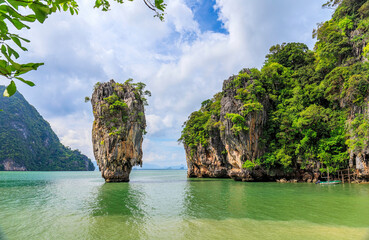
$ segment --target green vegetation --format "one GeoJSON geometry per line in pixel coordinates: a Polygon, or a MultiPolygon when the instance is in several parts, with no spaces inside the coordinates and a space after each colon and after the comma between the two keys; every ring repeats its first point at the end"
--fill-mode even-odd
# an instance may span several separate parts
{"type": "MultiPolygon", "coordinates": [[[[151,91],[145,90],[146,84],[141,82],[133,83],[133,79],[129,79],[122,83],[113,83],[113,93],[108,97],[104,98],[102,102],[96,104],[101,104],[101,108],[104,114],[98,117],[105,120],[102,123],[110,129],[109,135],[120,135],[124,133],[125,129],[122,125],[123,125],[128,121],[142,123],[144,122],[144,112],[140,111],[129,109],[127,104],[124,100],[125,93],[129,92],[133,92],[134,96],[134,102],[140,102],[144,105],[148,105],[146,96],[151,96],[151,91]]],[[[102,84],[96,83],[94,88],[95,90],[102,84]]],[[[86,97],[87,101],[91,101],[89,97],[86,97]]],[[[146,133],[145,129],[143,129],[144,136],[146,133]]]]}
{"type": "MultiPolygon", "coordinates": [[[[91,161],[77,150],[72,150],[68,147],[63,146],[56,135],[52,130],[48,122],[43,119],[34,107],[33,107],[25,100],[21,94],[17,93],[12,98],[0,97],[0,106],[4,111],[0,112],[0,170],[4,170],[3,162],[10,160],[14,161],[16,165],[23,166],[28,170],[49,171],[47,170],[60,171],[72,171],[95,170],[91,161]]],[[[6,88],[0,85],[0,91],[6,88]]]]}
{"type": "MultiPolygon", "coordinates": [[[[15,62],[20,56],[18,52],[10,46],[16,46],[23,51],[27,51],[23,44],[31,42],[15,33],[10,32],[10,30],[16,28],[17,30],[30,29],[29,23],[35,22],[36,20],[40,23],[44,23],[48,16],[58,11],[69,11],[71,15],[78,14],[78,4],[76,0],[0,0],[0,6],[0,75],[10,80],[10,84],[6,88],[4,92],[4,96],[8,97],[13,95],[16,91],[16,85],[14,80],[18,80],[30,86],[35,86],[33,82],[23,79],[21,76],[26,73],[33,70],[37,70],[43,63],[28,63],[24,64],[15,62]]],[[[166,5],[163,0],[156,0],[152,4],[150,0],[142,0],[148,8],[155,12],[154,16],[163,21],[164,17],[164,12],[166,5]]],[[[108,0],[95,0],[95,8],[100,8],[104,11],[108,11],[110,8],[110,4],[108,0]]],[[[123,3],[123,0],[113,0],[119,3],[123,3]]]]}
{"type": "Polygon", "coordinates": [[[112,93],[114,94],[108,97],[103,99],[109,104],[108,110],[109,108],[110,113],[114,113],[120,110],[123,112],[127,108],[127,104],[126,103],[121,101],[117,95],[116,93],[112,93]]]}
{"type": "Polygon", "coordinates": [[[244,117],[238,114],[231,113],[227,113],[226,116],[226,118],[230,119],[233,124],[233,127],[231,129],[237,136],[238,134],[238,133],[242,131],[246,131],[250,129],[246,126],[246,121],[244,117]]]}
{"type": "Polygon", "coordinates": [[[184,128],[181,137],[178,141],[183,143],[194,151],[198,145],[207,146],[208,143],[209,133],[213,128],[221,128],[221,122],[215,122],[211,115],[219,117],[220,113],[221,104],[220,103],[222,97],[222,93],[218,93],[211,99],[202,102],[200,110],[192,113],[188,120],[183,124],[184,128]]]}
{"type": "Polygon", "coordinates": [[[243,168],[249,169],[253,169],[256,165],[255,163],[249,160],[246,160],[243,165],[243,168]]]}
{"type": "Polygon", "coordinates": [[[226,113],[225,119],[219,119],[220,107],[220,99],[224,93],[217,93],[218,97],[204,102],[200,110],[192,113],[184,125],[180,141],[195,150],[200,144],[206,147],[211,129],[217,128],[220,132],[224,131],[224,122],[228,119],[233,124],[231,129],[236,136],[242,132],[247,135],[249,128],[249,120],[259,113],[264,112],[268,117],[263,129],[263,135],[259,142],[259,146],[265,150],[265,154],[258,159],[244,160],[244,168],[250,169],[258,165],[262,166],[267,169],[280,168],[287,172],[297,168],[305,168],[319,162],[329,167],[331,172],[348,166],[349,151],[359,152],[363,150],[368,143],[369,131],[368,101],[369,91],[369,64],[367,60],[369,49],[369,0],[331,0],[324,6],[331,7],[337,7],[331,20],[319,25],[313,34],[317,39],[314,51],[310,51],[304,43],[285,43],[271,47],[261,71],[257,69],[243,70],[228,85],[224,91],[236,91],[234,99],[242,102],[243,106],[238,112],[226,113]],[[217,124],[209,124],[215,120],[217,124]]]}

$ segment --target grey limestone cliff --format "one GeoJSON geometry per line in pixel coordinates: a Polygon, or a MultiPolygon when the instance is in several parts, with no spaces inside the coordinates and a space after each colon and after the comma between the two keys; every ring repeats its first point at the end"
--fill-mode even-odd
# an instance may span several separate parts
{"type": "MultiPolygon", "coordinates": [[[[242,110],[244,104],[237,97],[237,90],[232,85],[237,76],[233,76],[223,82],[223,91],[219,94],[215,96],[215,102],[220,106],[219,115],[214,113],[211,117],[211,122],[215,123],[210,127],[206,144],[199,144],[195,147],[188,144],[183,140],[188,166],[188,177],[221,177],[226,178],[230,177],[236,180],[252,181],[255,180],[264,180],[267,176],[266,171],[260,168],[256,168],[251,171],[243,168],[242,166],[246,160],[254,160],[260,157],[264,151],[263,147],[259,147],[259,141],[263,132],[263,126],[266,122],[267,117],[268,99],[263,100],[263,111],[249,113],[245,120],[248,131],[239,131],[235,134],[235,124],[230,117],[226,117],[230,114],[239,114],[242,110]]],[[[250,79],[249,81],[242,81],[240,86],[245,88],[254,82],[250,79]]],[[[245,72],[250,73],[248,69],[244,69],[245,72]]]]}
{"type": "Polygon", "coordinates": [[[91,102],[95,119],[93,125],[92,134],[93,148],[95,157],[103,178],[108,182],[125,182],[129,181],[129,175],[133,166],[138,165],[142,166],[142,148],[143,136],[145,133],[146,122],[144,112],[144,105],[145,101],[142,90],[144,85],[131,84],[129,81],[123,84],[113,82],[113,79],[106,83],[97,84],[91,98],[91,102]]]}

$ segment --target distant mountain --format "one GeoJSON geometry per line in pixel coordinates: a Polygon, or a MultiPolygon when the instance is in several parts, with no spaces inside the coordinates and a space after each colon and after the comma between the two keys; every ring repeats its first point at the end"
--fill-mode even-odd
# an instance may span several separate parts
{"type": "MultiPolygon", "coordinates": [[[[37,111],[34,107],[29,104],[21,94],[18,92],[10,98],[0,96],[0,131],[0,170],[31,171],[93,171],[95,167],[89,158],[78,151],[80,150],[73,150],[61,144],[56,134],[54,133],[49,124],[37,111]]],[[[0,86],[0,94],[5,90],[5,86],[0,86]]]]}
{"type": "Polygon", "coordinates": [[[140,167],[135,166],[133,169],[134,170],[187,170],[187,168],[184,164],[172,166],[161,166],[149,163],[147,163],[143,162],[142,168],[140,167]]]}

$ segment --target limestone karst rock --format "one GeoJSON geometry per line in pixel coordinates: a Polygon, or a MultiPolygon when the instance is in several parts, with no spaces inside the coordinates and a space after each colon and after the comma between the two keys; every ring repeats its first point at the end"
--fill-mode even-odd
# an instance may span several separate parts
{"type": "Polygon", "coordinates": [[[93,124],[92,136],[94,155],[102,175],[106,182],[128,182],[130,173],[133,166],[138,165],[142,166],[142,148],[143,136],[145,133],[146,122],[144,112],[144,106],[146,102],[144,95],[150,93],[142,89],[146,86],[142,83],[131,84],[128,80],[124,84],[116,83],[113,79],[108,82],[96,84],[91,100],[95,120],[93,124]]]}
{"type": "MultiPolygon", "coordinates": [[[[269,146],[265,144],[265,138],[268,134],[268,125],[271,115],[272,101],[269,96],[264,96],[249,104],[242,101],[243,96],[240,94],[246,93],[246,97],[250,98],[252,89],[258,80],[253,78],[250,69],[243,69],[239,75],[233,76],[224,81],[222,92],[218,93],[212,98],[203,102],[200,110],[193,112],[185,123],[180,140],[184,146],[188,168],[187,177],[229,178],[242,181],[277,181],[281,182],[288,181],[314,182],[320,179],[322,175],[321,170],[324,164],[316,160],[304,165],[300,158],[294,159],[289,170],[284,170],[280,163],[273,166],[268,166],[259,161],[267,151],[269,146]],[[245,108],[250,106],[255,110],[245,112],[245,108]]],[[[348,149],[346,165],[356,169],[358,176],[363,179],[369,179],[368,161],[369,145],[364,141],[360,149],[361,143],[358,139],[364,130],[359,131],[351,127],[347,130],[346,139],[360,145],[352,150],[348,149]]],[[[348,126],[360,120],[366,124],[369,118],[368,107],[369,95],[366,95],[366,102],[359,108],[343,98],[338,105],[344,110],[347,104],[350,113],[346,122],[348,126]]]]}
{"type": "Polygon", "coordinates": [[[277,44],[271,47],[261,69],[243,69],[237,76],[233,76],[224,82],[222,91],[218,93],[211,99],[205,100],[198,111],[193,112],[185,123],[180,140],[184,144],[188,166],[188,177],[230,177],[236,180],[249,181],[266,181],[293,182],[297,181],[312,182],[328,179],[328,172],[331,179],[369,181],[369,29],[369,0],[332,1],[323,6],[334,6],[335,10],[331,19],[320,24],[312,34],[317,39],[314,49],[310,51],[306,44],[296,42],[277,44]]]}
{"type": "MultiPolygon", "coordinates": [[[[223,93],[215,95],[213,103],[203,103],[203,108],[211,107],[210,105],[218,105],[219,113],[211,115],[210,126],[207,140],[195,146],[186,143],[186,139],[182,139],[185,149],[188,168],[188,177],[230,177],[239,180],[262,180],[265,176],[265,172],[260,169],[255,169],[251,171],[241,168],[246,159],[255,160],[263,154],[263,148],[260,148],[258,144],[267,117],[266,114],[268,105],[267,101],[263,102],[264,107],[262,111],[254,112],[249,114],[247,119],[245,119],[248,131],[240,131],[235,134],[234,127],[235,125],[227,114],[238,114],[243,105],[242,101],[236,98],[237,92],[237,88],[232,87],[233,82],[238,76],[233,76],[223,82],[223,93]]],[[[245,87],[252,84],[252,80],[242,82],[242,86],[245,87]]],[[[243,70],[249,74],[249,69],[243,70]]]]}

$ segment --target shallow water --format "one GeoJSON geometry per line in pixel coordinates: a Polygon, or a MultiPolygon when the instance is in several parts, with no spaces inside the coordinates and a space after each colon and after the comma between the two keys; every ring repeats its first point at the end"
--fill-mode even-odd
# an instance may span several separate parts
{"type": "Polygon", "coordinates": [[[113,183],[105,184],[98,172],[0,172],[0,239],[160,239],[369,239],[369,185],[346,184],[327,186],[303,183],[246,183],[225,179],[187,179],[185,171],[167,171],[132,171],[130,183],[113,183]]]}

